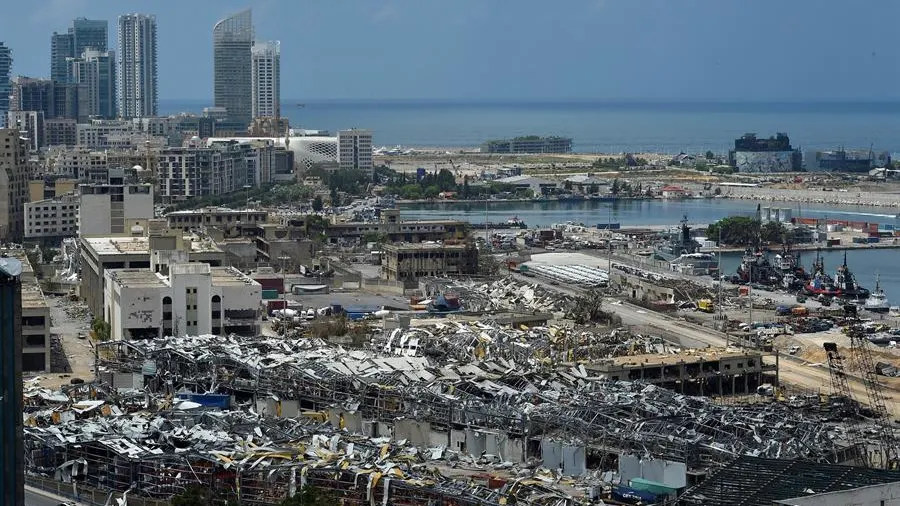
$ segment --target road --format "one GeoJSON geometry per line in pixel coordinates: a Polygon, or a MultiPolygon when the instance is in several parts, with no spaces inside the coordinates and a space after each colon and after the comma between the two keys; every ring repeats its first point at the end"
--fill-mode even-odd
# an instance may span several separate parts
{"type": "MultiPolygon", "coordinates": [[[[604,305],[606,310],[611,310],[621,317],[622,324],[653,327],[713,347],[726,347],[726,335],[719,332],[624,302],[604,305]]],[[[831,392],[831,376],[827,366],[810,365],[792,357],[781,355],[779,362],[779,381],[792,384],[808,389],[827,392],[831,392]]],[[[900,401],[897,390],[883,384],[883,393],[886,409],[893,418],[900,415],[900,401]]],[[[523,282],[539,284],[551,290],[576,296],[583,294],[577,289],[551,284],[540,279],[513,274],[513,277],[523,282]]],[[[848,376],[848,382],[852,393],[856,400],[867,404],[868,396],[864,383],[856,377],[848,376]]]]}
{"type": "MultiPolygon", "coordinates": [[[[25,506],[58,506],[61,504],[67,504],[66,499],[35,489],[26,486],[25,493],[25,506]]],[[[79,503],[71,503],[75,505],[79,503]]]]}

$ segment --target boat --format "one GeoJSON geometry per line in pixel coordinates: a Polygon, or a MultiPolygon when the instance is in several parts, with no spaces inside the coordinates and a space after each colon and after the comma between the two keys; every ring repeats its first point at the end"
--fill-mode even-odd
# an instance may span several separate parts
{"type": "Polygon", "coordinates": [[[805,282],[809,280],[809,275],[802,266],[799,256],[790,249],[789,245],[785,245],[780,253],[775,255],[773,263],[776,270],[779,271],[782,277],[781,281],[782,287],[788,290],[793,291],[801,289],[805,282]]]}
{"type": "Polygon", "coordinates": [[[782,283],[784,276],[778,268],[771,262],[767,253],[758,248],[748,248],[745,252],[740,265],[738,266],[737,273],[742,283],[758,284],[766,286],[772,286],[782,283]]]}
{"type": "Polygon", "coordinates": [[[818,296],[827,296],[849,300],[863,301],[871,295],[869,290],[860,286],[848,266],[845,251],[843,264],[839,266],[833,278],[825,272],[824,261],[817,251],[817,256],[813,266],[813,274],[810,280],[804,287],[804,292],[809,295],[818,296]]]}
{"type": "Polygon", "coordinates": [[[878,313],[887,313],[890,311],[891,307],[884,292],[880,287],[880,281],[878,276],[876,276],[876,284],[873,293],[872,291],[862,307],[869,312],[878,313]]]}
{"type": "Polygon", "coordinates": [[[690,275],[717,275],[719,270],[719,260],[717,254],[700,251],[702,245],[691,236],[691,228],[688,224],[687,216],[685,215],[678,228],[670,232],[668,239],[656,246],[653,253],[654,258],[668,262],[672,271],[690,275]]]}
{"type": "Polygon", "coordinates": [[[581,202],[585,200],[585,196],[576,194],[564,194],[557,197],[558,202],[581,202]]]}

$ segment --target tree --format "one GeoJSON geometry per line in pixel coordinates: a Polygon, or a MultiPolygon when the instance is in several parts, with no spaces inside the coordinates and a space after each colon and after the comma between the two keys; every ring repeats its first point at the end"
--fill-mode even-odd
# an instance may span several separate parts
{"type": "Polygon", "coordinates": [[[732,216],[721,220],[708,226],[707,231],[707,237],[713,239],[717,239],[721,238],[722,243],[730,245],[746,246],[754,244],[760,233],[760,223],[753,218],[744,216],[732,216]]]}
{"type": "Polygon", "coordinates": [[[91,325],[91,329],[96,340],[101,341],[108,341],[110,338],[111,329],[110,325],[106,321],[101,318],[94,318],[91,325]]]}
{"type": "Polygon", "coordinates": [[[330,195],[331,205],[334,206],[338,206],[340,205],[338,191],[337,187],[332,187],[330,191],[330,195]]]}
{"type": "Polygon", "coordinates": [[[313,200],[311,206],[312,204],[312,209],[317,212],[321,212],[324,207],[322,196],[316,195],[313,200]]]}
{"type": "Polygon", "coordinates": [[[307,485],[302,488],[299,492],[292,497],[286,499],[281,502],[279,506],[338,506],[339,500],[333,494],[328,491],[323,490],[307,485]]]}
{"type": "Polygon", "coordinates": [[[707,150],[705,154],[705,158],[708,160],[712,160],[716,158],[715,154],[710,150],[707,150]]]}
{"type": "Polygon", "coordinates": [[[761,233],[761,241],[768,243],[775,243],[782,244],[785,242],[787,231],[785,227],[781,222],[775,221],[769,221],[762,226],[761,233]]]}
{"type": "Polygon", "coordinates": [[[207,506],[211,505],[214,498],[213,494],[210,490],[202,488],[198,486],[192,486],[187,488],[184,492],[173,497],[171,501],[172,506],[207,506]]]}
{"type": "Polygon", "coordinates": [[[617,177],[612,183],[610,191],[612,195],[617,195],[619,194],[621,189],[621,185],[617,177]]]}

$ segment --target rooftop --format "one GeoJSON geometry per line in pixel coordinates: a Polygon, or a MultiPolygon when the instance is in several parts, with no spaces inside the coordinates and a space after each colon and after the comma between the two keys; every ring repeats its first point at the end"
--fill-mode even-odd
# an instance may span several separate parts
{"type": "Polygon", "coordinates": [[[47,308],[48,305],[40,288],[35,284],[26,283],[22,285],[21,296],[23,310],[26,309],[34,309],[47,308]]]}
{"type": "Polygon", "coordinates": [[[143,288],[165,287],[169,286],[164,277],[147,269],[112,269],[105,271],[111,280],[122,287],[131,288],[143,288]]]}
{"type": "MultiPolygon", "coordinates": [[[[232,286],[253,285],[254,281],[233,267],[210,267],[206,264],[197,263],[189,264],[176,264],[172,266],[173,274],[199,274],[210,273],[213,286],[232,286]]],[[[125,288],[161,288],[170,286],[168,278],[160,274],[153,272],[148,269],[112,269],[106,271],[114,282],[125,288]]]]}
{"type": "MultiPolygon", "coordinates": [[[[111,255],[134,254],[150,254],[149,237],[91,237],[93,238],[82,238],[83,243],[90,247],[98,256],[111,255]]],[[[221,251],[214,243],[193,241],[189,237],[185,237],[185,242],[190,241],[191,247],[190,252],[194,253],[215,252],[221,251]]]]}
{"type": "Polygon", "coordinates": [[[454,249],[463,250],[471,246],[465,243],[430,242],[418,243],[396,242],[389,244],[385,244],[383,247],[384,250],[403,250],[408,251],[412,250],[421,251],[435,250],[454,249]]]}
{"type": "Polygon", "coordinates": [[[721,350],[713,351],[699,351],[695,350],[673,354],[645,354],[621,356],[605,360],[601,362],[585,366],[591,369],[605,369],[611,366],[620,367],[635,367],[643,365],[653,366],[662,365],[690,364],[728,359],[752,358],[759,357],[759,353],[734,352],[721,350]]]}
{"type": "Polygon", "coordinates": [[[233,213],[237,214],[254,213],[267,213],[267,211],[259,209],[242,209],[238,210],[225,207],[212,206],[196,209],[173,211],[167,214],[167,216],[178,216],[204,214],[226,214],[233,213]]]}

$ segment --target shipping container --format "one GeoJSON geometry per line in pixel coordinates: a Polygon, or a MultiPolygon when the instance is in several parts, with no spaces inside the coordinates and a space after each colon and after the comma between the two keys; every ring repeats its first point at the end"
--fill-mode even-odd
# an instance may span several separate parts
{"type": "Polygon", "coordinates": [[[871,232],[877,232],[878,230],[879,225],[876,223],[869,223],[868,226],[868,231],[871,232]]]}
{"type": "Polygon", "coordinates": [[[278,290],[274,289],[264,289],[260,292],[263,300],[277,299],[279,296],[278,290]]]}
{"type": "Polygon", "coordinates": [[[260,278],[254,278],[254,281],[258,282],[263,290],[277,290],[278,294],[284,293],[284,282],[283,278],[279,277],[275,278],[267,277],[262,277],[260,278]]]}
{"type": "Polygon", "coordinates": [[[830,247],[835,246],[839,246],[841,243],[841,239],[840,239],[834,238],[836,239],[828,239],[827,242],[827,246],[830,247]]]}
{"type": "Polygon", "coordinates": [[[271,315],[273,311],[280,309],[285,309],[287,306],[287,301],[283,300],[271,300],[267,301],[267,314],[271,315]]]}
{"type": "Polygon", "coordinates": [[[618,230],[622,227],[620,223],[600,223],[598,224],[597,225],[597,229],[604,230],[618,230]]]}
{"type": "Polygon", "coordinates": [[[868,243],[879,243],[880,241],[880,237],[877,236],[871,237],[872,236],[868,237],[868,243]]]}
{"type": "Polygon", "coordinates": [[[866,237],[853,237],[851,241],[855,244],[866,244],[868,241],[866,237]]]}

